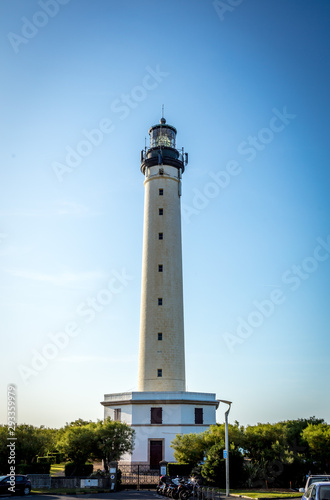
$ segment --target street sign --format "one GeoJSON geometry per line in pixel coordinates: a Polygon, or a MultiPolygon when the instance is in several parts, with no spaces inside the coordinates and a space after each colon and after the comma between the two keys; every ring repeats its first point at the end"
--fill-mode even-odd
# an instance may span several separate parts
{"type": "Polygon", "coordinates": [[[223,458],[226,459],[227,457],[227,451],[225,448],[223,451],[223,458]]]}

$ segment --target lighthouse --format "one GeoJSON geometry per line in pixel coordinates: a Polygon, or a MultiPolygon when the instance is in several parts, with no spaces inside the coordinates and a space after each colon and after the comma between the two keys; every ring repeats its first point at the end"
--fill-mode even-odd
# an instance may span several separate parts
{"type": "Polygon", "coordinates": [[[188,155],[176,145],[177,130],[162,117],[159,123],[149,129],[150,145],[141,151],[141,171],[144,177],[144,188],[145,192],[141,296],[138,378],[137,391],[104,394],[104,418],[125,422],[135,430],[135,447],[132,455],[124,455],[121,460],[121,465],[143,465],[151,469],[158,469],[161,461],[174,462],[173,449],[169,446],[177,434],[200,433],[216,422],[216,413],[219,403],[214,393],[186,392],[182,259],[181,216],[180,206],[182,178],[188,162],[188,155]]]}
{"type": "Polygon", "coordinates": [[[185,391],[184,319],[183,314],[182,246],[181,241],[181,213],[180,209],[181,181],[188,155],[176,149],[176,128],[167,124],[164,117],[159,123],[149,129],[150,147],[141,152],[141,170],[144,176],[145,195],[141,301],[140,341],[139,360],[138,391],[185,391]]]}

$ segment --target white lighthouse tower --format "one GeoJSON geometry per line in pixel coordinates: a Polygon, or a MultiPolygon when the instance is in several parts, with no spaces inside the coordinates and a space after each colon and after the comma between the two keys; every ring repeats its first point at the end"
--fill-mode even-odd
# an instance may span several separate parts
{"type": "Polygon", "coordinates": [[[186,392],[185,371],[182,264],[181,225],[180,200],[182,175],[187,164],[187,154],[176,148],[176,129],[162,118],[158,124],[149,128],[150,146],[141,152],[141,170],[144,176],[145,195],[142,276],[138,390],[133,392],[106,394],[103,401],[105,418],[109,416],[114,420],[120,420],[132,426],[135,430],[135,447],[132,455],[126,455],[120,462],[143,465],[147,465],[151,468],[158,468],[160,460],[174,461],[172,449],[170,445],[176,434],[197,433],[205,431],[210,425],[216,423],[216,412],[219,402],[214,394],[186,392]]]}
{"type": "Polygon", "coordinates": [[[144,175],[145,197],[142,278],[139,368],[138,391],[185,391],[185,370],[182,265],[181,224],[180,202],[181,190],[181,180],[187,157],[182,157],[176,147],[176,128],[167,124],[163,117],[159,124],[150,128],[150,149],[141,152],[141,170],[144,175]]]}

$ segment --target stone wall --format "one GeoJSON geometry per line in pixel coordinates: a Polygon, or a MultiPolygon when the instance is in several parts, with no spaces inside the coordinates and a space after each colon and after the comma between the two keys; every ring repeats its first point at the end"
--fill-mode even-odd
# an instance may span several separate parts
{"type": "Polygon", "coordinates": [[[52,477],[47,474],[28,474],[31,481],[32,489],[49,488],[81,488],[81,479],[96,479],[98,482],[98,488],[110,488],[110,481],[109,477],[90,478],[86,477],[75,476],[71,477],[59,476],[52,477]]]}
{"type": "Polygon", "coordinates": [[[48,474],[28,474],[28,476],[31,481],[32,489],[46,488],[50,488],[51,486],[51,476],[48,474]]]}

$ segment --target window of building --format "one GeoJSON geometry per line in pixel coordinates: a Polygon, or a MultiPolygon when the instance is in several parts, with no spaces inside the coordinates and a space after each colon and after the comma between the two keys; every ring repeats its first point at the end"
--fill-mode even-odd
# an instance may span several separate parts
{"type": "Polygon", "coordinates": [[[203,424],[203,409],[201,408],[195,408],[195,424],[203,424]]]}
{"type": "Polygon", "coordinates": [[[162,377],[162,369],[158,369],[157,372],[157,377],[162,377]]]}
{"type": "Polygon", "coordinates": [[[163,305],[163,299],[162,298],[158,298],[158,304],[159,306],[163,305]]]}
{"type": "Polygon", "coordinates": [[[159,233],[159,240],[163,240],[163,233],[159,233]]]}
{"type": "Polygon", "coordinates": [[[160,331],[158,334],[158,340],[161,341],[162,339],[162,334],[160,331]]]}
{"type": "Polygon", "coordinates": [[[161,187],[159,190],[159,195],[162,196],[164,191],[161,187]]]}
{"type": "Polygon", "coordinates": [[[121,409],[119,408],[117,409],[115,409],[114,412],[114,421],[119,421],[120,423],[121,419],[121,409]]]}
{"type": "Polygon", "coordinates": [[[163,208],[159,208],[159,215],[163,215],[163,208]]]}
{"type": "Polygon", "coordinates": [[[161,265],[158,265],[158,272],[163,272],[163,265],[159,264],[161,265]]]}
{"type": "Polygon", "coordinates": [[[158,408],[151,408],[151,419],[150,423],[153,424],[162,424],[162,408],[156,407],[158,408]]]}

